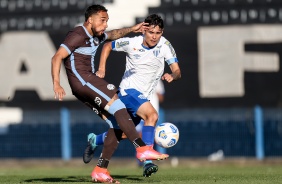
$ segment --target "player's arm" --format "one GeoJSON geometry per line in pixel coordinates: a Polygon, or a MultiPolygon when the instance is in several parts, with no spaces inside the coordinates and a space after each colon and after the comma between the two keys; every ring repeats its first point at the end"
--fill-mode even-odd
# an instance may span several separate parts
{"type": "Polygon", "coordinates": [[[170,64],[170,68],[172,72],[171,74],[166,73],[162,76],[162,80],[166,80],[169,83],[175,80],[177,80],[181,78],[181,71],[179,66],[177,62],[170,64]]]}
{"type": "Polygon", "coordinates": [[[109,56],[112,49],[112,42],[106,42],[103,46],[100,57],[98,72],[97,70],[96,75],[101,78],[104,78],[105,76],[106,66],[106,62],[109,56]]]}
{"type": "Polygon", "coordinates": [[[62,47],[61,46],[52,58],[51,63],[51,72],[53,84],[53,88],[55,95],[55,99],[57,99],[61,101],[63,100],[63,98],[66,94],[63,88],[61,87],[60,82],[60,74],[61,64],[64,58],[65,58],[69,55],[66,49],[62,47]]]}
{"type": "Polygon", "coordinates": [[[134,32],[134,33],[141,32],[148,29],[148,23],[141,22],[143,23],[140,23],[128,28],[115,29],[108,32],[107,33],[108,37],[106,38],[109,40],[115,40],[119,38],[123,37],[129,33],[134,32]]]}

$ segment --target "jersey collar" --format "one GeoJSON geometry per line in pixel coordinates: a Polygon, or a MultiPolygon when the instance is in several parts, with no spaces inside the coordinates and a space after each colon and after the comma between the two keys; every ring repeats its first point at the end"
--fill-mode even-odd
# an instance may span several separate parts
{"type": "Polygon", "coordinates": [[[144,46],[142,42],[141,46],[145,49],[148,50],[155,48],[158,44],[154,45],[156,46],[150,47],[144,46]]]}

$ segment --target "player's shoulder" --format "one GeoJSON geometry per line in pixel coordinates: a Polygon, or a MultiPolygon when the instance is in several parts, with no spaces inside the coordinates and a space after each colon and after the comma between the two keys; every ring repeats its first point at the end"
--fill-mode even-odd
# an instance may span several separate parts
{"type": "Polygon", "coordinates": [[[173,47],[170,41],[164,37],[162,36],[159,43],[160,44],[162,45],[162,48],[169,48],[169,49],[173,48],[173,47]]]}
{"type": "Polygon", "coordinates": [[[77,26],[73,28],[68,32],[68,35],[72,35],[73,36],[78,35],[82,36],[82,35],[86,36],[86,34],[84,28],[81,26],[77,26]]]}
{"type": "Polygon", "coordinates": [[[133,45],[140,43],[142,43],[143,39],[143,37],[141,36],[136,36],[132,37],[124,37],[116,40],[115,42],[116,42],[125,46],[126,45],[132,46],[133,45]]]}
{"type": "Polygon", "coordinates": [[[77,26],[75,27],[70,31],[78,33],[82,32],[86,32],[85,31],[82,26],[77,26]]]}
{"type": "Polygon", "coordinates": [[[160,43],[165,45],[169,45],[170,43],[170,41],[163,36],[160,38],[160,43]]]}

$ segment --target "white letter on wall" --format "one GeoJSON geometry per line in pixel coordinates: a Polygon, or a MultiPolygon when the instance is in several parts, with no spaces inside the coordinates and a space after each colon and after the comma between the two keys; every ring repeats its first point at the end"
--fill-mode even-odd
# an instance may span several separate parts
{"type": "MultiPolygon", "coordinates": [[[[25,32],[9,32],[1,34],[0,45],[0,79],[1,83],[0,94],[0,100],[6,101],[9,97],[13,98],[15,90],[35,90],[39,96],[43,100],[54,100],[54,96],[52,80],[51,75],[51,58],[55,52],[55,47],[50,38],[47,32],[39,32],[27,31],[25,32]],[[21,61],[24,61],[28,69],[26,73],[21,73],[20,70],[21,65],[21,61]]],[[[75,99],[70,90],[65,73],[65,71],[62,67],[61,74],[61,84],[64,88],[67,94],[65,100],[75,99]]]]}
{"type": "Polygon", "coordinates": [[[199,75],[200,97],[240,97],[244,95],[244,71],[259,72],[275,72],[279,71],[279,57],[277,53],[244,52],[244,45],[247,43],[274,43],[282,41],[282,25],[257,25],[253,26],[227,26],[205,27],[199,28],[198,35],[199,70],[199,75]]]}

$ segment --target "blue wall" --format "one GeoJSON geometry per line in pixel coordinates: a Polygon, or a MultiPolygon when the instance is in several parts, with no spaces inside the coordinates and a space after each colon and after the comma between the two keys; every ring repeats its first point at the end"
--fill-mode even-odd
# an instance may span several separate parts
{"type": "MultiPolygon", "coordinates": [[[[180,129],[180,139],[176,146],[166,150],[172,156],[195,157],[205,157],[221,149],[227,157],[256,157],[255,132],[254,116],[252,114],[254,109],[224,110],[201,109],[203,110],[178,110],[166,112],[166,120],[175,124],[180,129]]],[[[23,123],[9,126],[7,132],[0,135],[0,157],[5,158],[58,158],[62,157],[61,146],[61,133],[59,121],[51,123],[51,119],[59,119],[54,115],[49,118],[50,122],[34,123],[23,122],[23,123]]],[[[281,110],[277,109],[264,110],[265,117],[263,122],[264,136],[265,157],[276,156],[282,156],[282,125],[281,110]]],[[[72,117],[71,128],[71,157],[82,157],[83,151],[86,145],[86,137],[89,132],[93,132],[97,134],[101,133],[107,130],[108,125],[96,119],[93,123],[85,122],[83,118],[78,118],[82,114],[72,111],[72,117]]],[[[134,157],[134,148],[128,140],[123,140],[120,145],[114,156],[121,157],[134,157]]],[[[87,119],[91,119],[93,115],[85,116],[88,112],[93,113],[87,110],[84,116],[87,119]]],[[[96,157],[101,153],[101,147],[96,151],[96,157]]],[[[35,111],[34,114],[39,114],[35,111]]],[[[32,116],[30,111],[29,115],[32,116]]]]}

